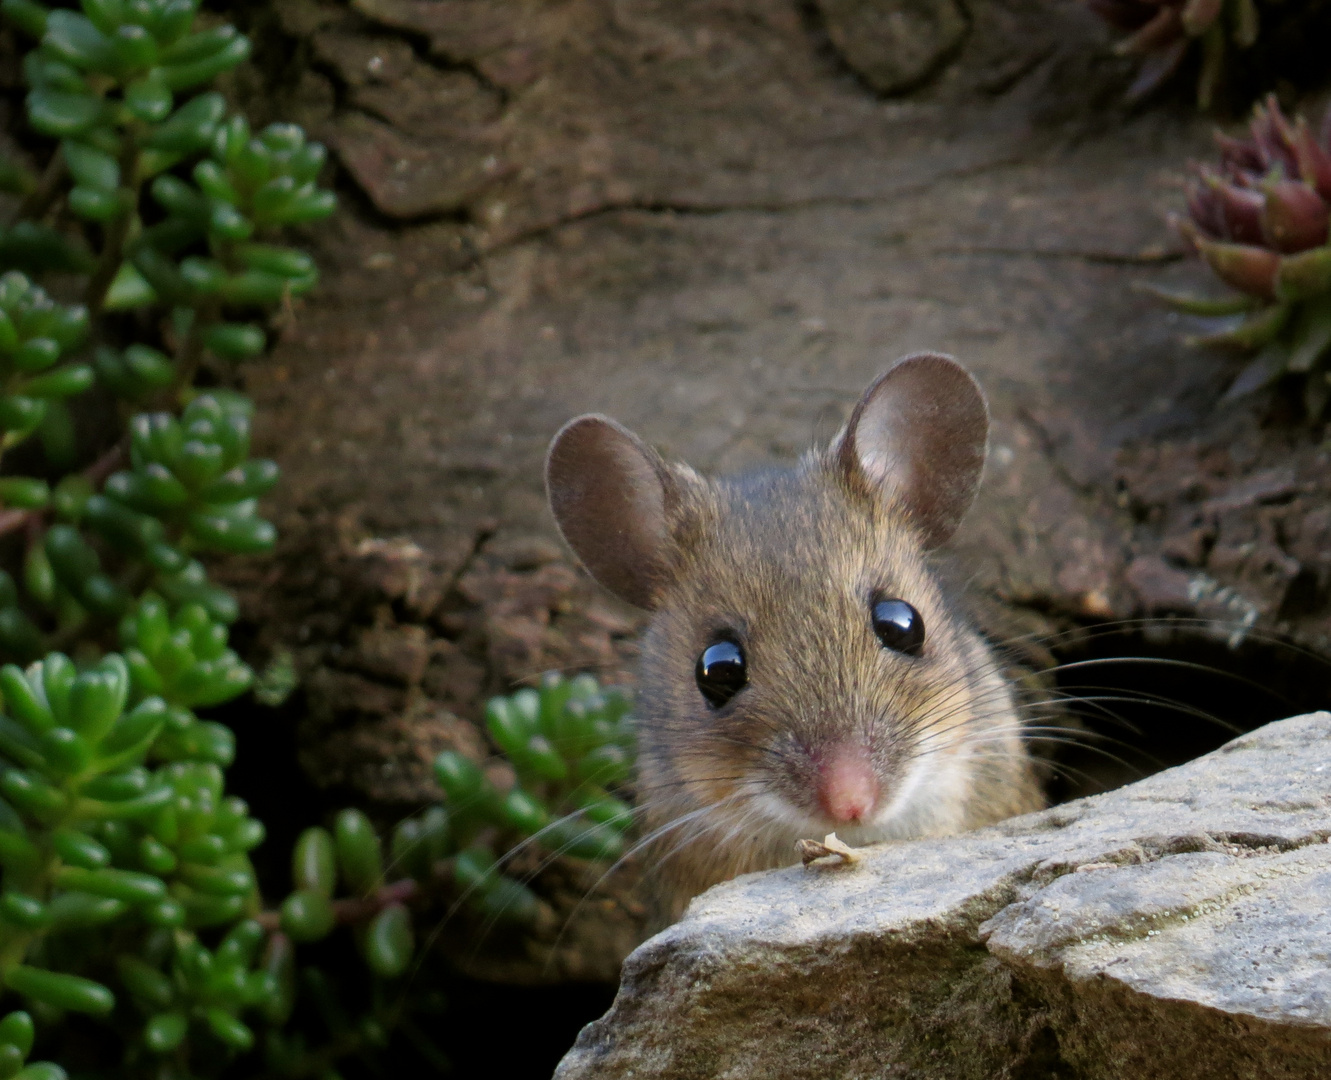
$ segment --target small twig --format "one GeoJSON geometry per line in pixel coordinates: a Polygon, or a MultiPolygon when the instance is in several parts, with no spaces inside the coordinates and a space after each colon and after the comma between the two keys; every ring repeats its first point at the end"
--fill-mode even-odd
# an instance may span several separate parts
{"type": "Polygon", "coordinates": [[[95,270],[89,280],[85,296],[85,304],[94,315],[100,313],[107,294],[123,260],[124,243],[127,238],[132,211],[128,211],[109,225],[106,234],[106,246],[95,270]]]}

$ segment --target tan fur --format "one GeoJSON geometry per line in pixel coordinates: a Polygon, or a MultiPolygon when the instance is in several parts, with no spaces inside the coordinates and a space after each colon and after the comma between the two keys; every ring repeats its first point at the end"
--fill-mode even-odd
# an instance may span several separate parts
{"type": "Polygon", "coordinates": [[[950,536],[973,497],[983,467],[988,419],[982,391],[958,363],[933,353],[903,359],[866,390],[845,429],[825,452],[810,454],[794,468],[720,480],[706,480],[685,466],[667,464],[629,431],[601,416],[574,419],[556,436],[546,465],[551,504],[564,535],[602,585],[654,613],[643,643],[638,705],[639,793],[655,880],[659,924],[677,919],[692,896],[738,874],[794,863],[795,841],[835,830],[850,844],[951,834],[1043,806],[1011,689],[989,648],[947,595],[926,551],[950,536]],[[849,827],[828,819],[817,797],[820,764],[848,745],[867,758],[880,794],[867,820],[849,827]],[[722,635],[742,644],[749,683],[720,709],[707,704],[693,675],[699,655],[722,635]],[[900,598],[923,617],[926,644],[918,657],[883,648],[872,628],[874,598],[900,598]]]}
{"type": "Polygon", "coordinates": [[[639,793],[648,834],[706,806],[716,807],[654,841],[652,856],[662,923],[678,918],[691,896],[738,874],[796,863],[794,842],[838,827],[823,819],[815,801],[807,748],[857,733],[870,748],[889,801],[909,784],[904,807],[880,826],[841,827],[838,834],[850,844],[955,833],[1043,806],[1022,737],[1013,699],[984,640],[958,616],[929,565],[919,539],[900,513],[847,490],[829,456],[807,458],[794,472],[712,483],[681,467],[675,472],[684,497],[673,580],[663,593],[645,638],[639,704],[639,793]],[[750,685],[723,716],[709,709],[694,685],[693,665],[717,629],[731,626],[745,630],[750,685]],[[870,628],[869,603],[874,592],[909,600],[923,616],[927,632],[926,650],[918,660],[884,651],[870,628]],[[778,816],[772,799],[788,804],[789,813],[778,816]]]}

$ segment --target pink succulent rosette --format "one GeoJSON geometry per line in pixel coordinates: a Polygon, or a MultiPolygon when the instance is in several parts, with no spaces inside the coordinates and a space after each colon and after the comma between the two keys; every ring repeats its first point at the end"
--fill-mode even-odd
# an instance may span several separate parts
{"type": "Polygon", "coordinates": [[[1188,189],[1188,219],[1176,222],[1182,234],[1221,280],[1238,294],[1218,301],[1156,293],[1173,307],[1193,314],[1237,316],[1235,325],[1200,339],[1202,343],[1259,351],[1249,368],[1236,380],[1231,397],[1261,387],[1286,372],[1308,376],[1305,400],[1311,415],[1321,415],[1330,389],[1326,369],[1331,357],[1331,245],[1327,231],[1331,222],[1331,107],[1317,133],[1303,117],[1288,120],[1273,97],[1255,108],[1248,139],[1217,135],[1221,155],[1218,166],[1198,166],[1188,189]]]}

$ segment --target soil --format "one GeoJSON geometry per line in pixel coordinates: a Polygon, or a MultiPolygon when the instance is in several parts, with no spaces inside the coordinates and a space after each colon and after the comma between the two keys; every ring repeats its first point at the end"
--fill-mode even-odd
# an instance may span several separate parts
{"type": "MultiPolygon", "coordinates": [[[[950,352],[970,366],[989,391],[994,424],[985,488],[954,549],[996,630],[1047,636],[1093,622],[1176,615],[1192,633],[1264,636],[1331,653],[1331,471],[1321,429],[1300,426],[1276,395],[1222,407],[1218,399],[1242,360],[1184,346],[1189,320],[1166,314],[1135,290],[1139,283],[1204,290],[1211,284],[1168,227],[1188,159],[1208,156],[1213,123],[1178,96],[1133,113],[1119,105],[1132,66],[1108,53],[1109,35],[1081,5],[1041,0],[978,0],[951,11],[935,57],[904,90],[880,94],[892,56],[859,74],[836,45],[860,4],[756,0],[354,0],[279,0],[252,13],[263,49],[233,89],[261,113],[298,120],[334,150],[342,205],[334,222],[309,233],[325,275],[318,293],[285,316],[275,354],[244,377],[259,406],[257,450],[279,460],[285,481],[266,504],[284,536],[276,558],[221,569],[243,598],[245,652],[258,667],[289,651],[301,690],[271,721],[294,726],[301,768],[330,799],[352,797],[390,819],[432,798],[429,762],[445,746],[482,758],[489,751],[476,723],[485,697],[550,668],[593,670],[609,681],[631,683],[639,615],[597,592],[559,544],[543,503],[540,463],[551,433],[577,412],[605,411],[704,471],[788,461],[836,429],[863,386],[897,357],[920,348],[950,352]]],[[[549,934],[516,955],[476,960],[475,970],[500,980],[612,979],[636,928],[630,875],[555,945],[549,934]]],[[[573,896],[577,869],[543,885],[549,896],[573,896]]]]}

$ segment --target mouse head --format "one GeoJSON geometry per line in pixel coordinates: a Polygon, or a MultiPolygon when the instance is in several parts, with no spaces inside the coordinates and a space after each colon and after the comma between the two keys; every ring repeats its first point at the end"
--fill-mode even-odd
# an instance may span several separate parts
{"type": "Polygon", "coordinates": [[[546,465],[551,507],[564,537],[597,581],[615,595],[654,614],[645,640],[639,698],[640,779],[647,799],[668,799],[674,812],[712,806],[729,819],[795,831],[837,828],[850,835],[891,834],[894,822],[917,829],[948,783],[965,742],[958,733],[984,704],[978,697],[983,651],[949,604],[928,563],[927,552],[951,537],[974,497],[984,464],[988,422],[985,401],[972,377],[948,356],[918,353],[900,361],[864,391],[846,426],[825,451],[809,454],[795,469],[713,481],[663,459],[632,433],[606,417],[591,415],[572,420],[554,438],[546,465]]]}

